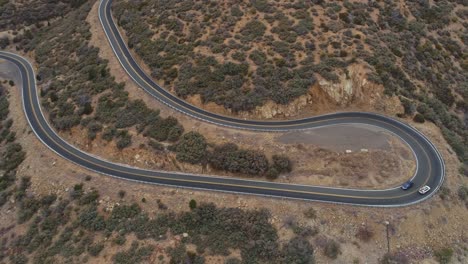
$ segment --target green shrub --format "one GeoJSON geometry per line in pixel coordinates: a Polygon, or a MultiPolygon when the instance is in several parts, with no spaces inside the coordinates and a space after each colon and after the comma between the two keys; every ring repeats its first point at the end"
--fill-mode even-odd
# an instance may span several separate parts
{"type": "Polygon", "coordinates": [[[116,143],[117,148],[121,150],[131,145],[132,141],[132,136],[125,130],[121,130],[117,132],[117,137],[118,139],[116,143]]]}
{"type": "Polygon", "coordinates": [[[12,264],[24,264],[28,263],[28,259],[25,254],[20,253],[19,254],[15,254],[10,256],[10,260],[12,264]]]}
{"type": "Polygon", "coordinates": [[[425,119],[423,115],[419,113],[415,113],[417,114],[413,117],[413,121],[419,123],[424,123],[425,121],[425,119]]]}
{"type": "Polygon", "coordinates": [[[20,210],[18,212],[18,223],[21,224],[26,222],[27,221],[39,210],[40,206],[40,201],[37,200],[33,198],[24,198],[21,202],[20,206],[20,210]]]}
{"type": "Polygon", "coordinates": [[[267,179],[272,180],[274,180],[278,178],[280,173],[279,172],[276,168],[277,167],[270,167],[268,170],[266,175],[267,179]]]}
{"type": "Polygon", "coordinates": [[[191,199],[189,203],[189,208],[192,210],[196,208],[197,206],[197,202],[193,199],[191,199]]]}
{"type": "Polygon", "coordinates": [[[106,127],[104,130],[103,134],[102,132],[102,138],[107,141],[111,141],[115,136],[117,134],[117,130],[113,127],[106,127]]]}
{"type": "Polygon", "coordinates": [[[15,170],[22,162],[25,158],[26,154],[22,149],[21,145],[18,143],[11,143],[6,146],[6,151],[3,153],[2,158],[0,161],[0,168],[7,171],[15,170]]]}
{"type": "Polygon", "coordinates": [[[78,217],[78,221],[79,225],[91,231],[100,231],[104,230],[105,226],[105,221],[103,217],[97,212],[97,207],[93,205],[84,209],[80,215],[78,217]]]}
{"type": "Polygon", "coordinates": [[[140,247],[138,243],[137,241],[133,242],[129,250],[120,252],[114,255],[113,258],[113,262],[116,264],[130,264],[139,263],[147,259],[151,255],[153,251],[153,247],[149,246],[140,247]]]}
{"type": "Polygon", "coordinates": [[[266,28],[266,26],[261,22],[256,20],[252,20],[247,23],[241,30],[241,34],[244,36],[246,41],[251,41],[255,39],[264,35],[266,28]]]}
{"type": "Polygon", "coordinates": [[[74,185],[73,189],[70,194],[71,198],[74,199],[80,198],[83,194],[83,184],[81,183],[82,184],[78,184],[74,185]]]}
{"type": "Polygon", "coordinates": [[[287,156],[283,155],[276,155],[276,154],[272,156],[273,162],[273,167],[280,173],[287,173],[291,172],[292,168],[292,163],[290,159],[287,156]]]}
{"type": "Polygon", "coordinates": [[[465,201],[468,197],[468,187],[467,187],[463,185],[458,188],[458,196],[460,200],[465,201]]]}
{"type": "Polygon", "coordinates": [[[434,250],[434,255],[438,262],[442,264],[449,264],[453,254],[453,249],[449,248],[443,248],[435,251],[434,250]]]}
{"type": "Polygon", "coordinates": [[[98,198],[100,196],[98,191],[97,190],[93,190],[90,192],[85,194],[80,198],[79,203],[81,205],[85,205],[93,203],[96,203],[98,198]]]}
{"type": "Polygon", "coordinates": [[[314,251],[312,246],[306,238],[298,236],[290,240],[287,244],[283,246],[281,253],[281,263],[306,263],[308,264],[315,263],[314,256],[314,251]]]}
{"type": "Polygon", "coordinates": [[[332,259],[336,259],[337,258],[339,254],[341,254],[340,246],[336,241],[332,240],[328,240],[325,246],[324,247],[324,255],[332,259]]]}
{"type": "Polygon", "coordinates": [[[90,255],[95,257],[99,255],[99,254],[104,248],[104,244],[102,243],[96,243],[98,244],[93,244],[88,247],[88,251],[90,255]]]}
{"type": "Polygon", "coordinates": [[[154,124],[150,126],[146,132],[148,136],[155,139],[159,141],[163,141],[168,140],[169,134],[170,133],[172,129],[176,129],[171,137],[171,141],[173,141],[177,140],[176,134],[180,136],[182,129],[181,131],[181,127],[176,119],[172,117],[167,117],[169,118],[162,119],[158,119],[154,124]]]}
{"type": "Polygon", "coordinates": [[[396,253],[386,253],[383,257],[380,262],[382,264],[408,264],[409,262],[409,261],[407,256],[398,252],[396,253]]]}
{"type": "Polygon", "coordinates": [[[356,232],[356,237],[365,242],[369,242],[372,238],[374,235],[374,233],[372,229],[366,225],[359,227],[357,233],[356,232]]]}
{"type": "Polygon", "coordinates": [[[317,217],[317,213],[315,209],[311,207],[309,208],[308,209],[304,211],[304,216],[307,218],[311,219],[315,219],[317,217]]]}
{"type": "Polygon", "coordinates": [[[115,244],[120,245],[124,245],[126,242],[126,237],[123,235],[118,235],[113,241],[115,244]]]}
{"type": "Polygon", "coordinates": [[[468,176],[468,163],[465,163],[461,165],[460,166],[459,170],[460,174],[461,174],[465,176],[468,176]]]}
{"type": "Polygon", "coordinates": [[[263,65],[265,63],[266,59],[266,54],[258,50],[255,50],[250,53],[249,57],[255,64],[259,65],[263,65]]]}
{"type": "Polygon", "coordinates": [[[173,142],[178,141],[182,134],[183,134],[184,130],[183,126],[179,125],[175,125],[177,126],[173,126],[168,132],[167,140],[173,142]]]}
{"type": "Polygon", "coordinates": [[[446,188],[448,187],[443,186],[440,188],[439,195],[442,200],[444,200],[450,197],[450,189],[446,188]]]}
{"type": "Polygon", "coordinates": [[[175,147],[177,160],[194,164],[199,163],[206,157],[206,152],[207,144],[205,139],[202,135],[197,132],[190,132],[182,136],[181,140],[177,144],[175,147]]]}
{"type": "Polygon", "coordinates": [[[243,262],[239,259],[234,257],[229,257],[231,258],[226,259],[224,263],[225,264],[240,264],[243,262]]]}

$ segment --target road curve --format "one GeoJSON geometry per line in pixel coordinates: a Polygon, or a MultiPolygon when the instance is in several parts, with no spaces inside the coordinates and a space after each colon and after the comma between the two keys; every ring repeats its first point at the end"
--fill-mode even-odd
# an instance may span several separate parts
{"type": "Polygon", "coordinates": [[[164,103],[186,114],[207,122],[243,129],[266,131],[284,131],[314,128],[324,126],[342,124],[364,124],[380,127],[400,137],[412,150],[417,162],[417,169],[413,177],[414,187],[406,192],[397,187],[383,190],[364,190],[277,183],[271,182],[208,176],[183,173],[146,170],[110,162],[84,152],[72,146],[62,139],[48,123],[42,112],[35,82],[35,73],[30,63],[21,56],[11,53],[0,51],[0,59],[4,59],[16,65],[21,75],[23,106],[26,117],[32,129],[38,138],[48,147],[62,157],[93,171],[115,177],[141,182],[199,189],[308,200],[359,205],[383,207],[392,207],[408,205],[423,201],[433,195],[439,188],[444,180],[445,170],[443,159],[433,144],[420,132],[408,125],[391,118],[377,114],[358,112],[343,112],[297,120],[279,121],[267,121],[243,120],[214,114],[195,107],[174,96],[153,82],[141,69],[132,57],[120,35],[110,13],[110,6],[111,0],[102,0],[99,9],[99,15],[103,28],[116,55],[124,68],[134,81],[146,91],[164,103]],[[418,188],[428,184],[432,190],[424,196],[417,193],[418,188]]]}

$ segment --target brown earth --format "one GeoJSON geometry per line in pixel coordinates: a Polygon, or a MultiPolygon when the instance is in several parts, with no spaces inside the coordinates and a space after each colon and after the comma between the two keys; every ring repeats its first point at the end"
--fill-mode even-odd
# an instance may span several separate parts
{"type": "MultiPolygon", "coordinates": [[[[391,226],[390,243],[392,252],[402,252],[411,257],[414,263],[433,263],[431,250],[449,246],[455,249],[455,263],[464,263],[467,259],[462,247],[468,242],[468,237],[461,231],[468,228],[466,221],[468,212],[464,204],[457,200],[455,193],[457,187],[467,180],[458,174],[459,163],[455,155],[451,154],[437,127],[431,124],[427,124],[416,126],[434,142],[441,152],[447,164],[447,178],[445,185],[452,193],[445,201],[437,196],[426,202],[408,207],[388,209],[359,207],[260,197],[165,187],[126,181],[96,174],[83,169],[59,157],[38,141],[27,124],[18,101],[19,95],[17,88],[11,90],[11,117],[15,120],[13,128],[17,133],[17,137],[27,152],[27,158],[19,168],[18,176],[31,175],[32,185],[30,191],[35,194],[42,195],[54,193],[61,197],[67,197],[70,187],[83,181],[86,191],[96,188],[101,194],[100,203],[110,211],[116,203],[137,202],[144,197],[147,202],[140,204],[145,211],[152,213],[158,210],[156,200],[159,199],[173,211],[188,210],[188,203],[191,198],[201,202],[213,202],[219,206],[236,207],[249,209],[266,208],[272,212],[272,223],[279,229],[280,241],[292,236],[291,230],[283,227],[285,220],[291,217],[303,224],[317,227],[320,234],[310,240],[316,248],[316,263],[346,263],[357,258],[361,263],[375,263],[386,251],[386,237],[384,221],[389,221],[391,226]],[[332,261],[323,255],[321,246],[326,238],[336,239],[340,244],[342,253],[336,260],[332,261]],[[370,242],[362,242],[354,236],[361,225],[366,225],[373,230],[374,236],[370,242]],[[317,211],[317,219],[308,219],[303,216],[303,212],[311,207],[317,211]],[[127,194],[123,200],[118,198],[118,190],[125,190],[127,194]],[[90,182],[84,182],[85,174],[93,177],[90,182]]],[[[0,228],[11,225],[14,221],[17,204],[11,199],[0,213],[0,228]]],[[[177,234],[165,240],[158,242],[143,240],[143,244],[155,245],[156,250],[152,259],[168,245],[176,245],[183,234],[177,234]]],[[[109,262],[118,249],[114,247],[107,247],[96,262],[109,262]]],[[[24,226],[18,225],[9,231],[19,235],[25,233],[24,226]]],[[[208,258],[206,263],[222,263],[222,256],[208,258]]],[[[132,237],[128,237],[127,246],[131,244],[132,237]]]]}

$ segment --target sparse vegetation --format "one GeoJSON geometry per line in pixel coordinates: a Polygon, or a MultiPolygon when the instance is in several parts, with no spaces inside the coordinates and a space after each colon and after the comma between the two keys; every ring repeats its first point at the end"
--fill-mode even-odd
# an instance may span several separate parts
{"type": "MultiPolygon", "coordinates": [[[[387,1],[359,2],[340,1],[331,3],[327,1],[263,1],[217,2],[210,5],[202,5],[196,2],[167,2],[144,0],[138,6],[126,1],[116,1],[114,12],[120,25],[128,35],[128,45],[135,50],[151,69],[153,77],[182,98],[197,94],[201,96],[203,102],[214,102],[235,112],[252,110],[270,100],[280,104],[286,104],[309,90],[319,76],[332,82],[339,82],[339,76],[348,76],[348,65],[353,64],[362,65],[368,69],[368,80],[384,86],[385,95],[398,95],[405,109],[403,116],[413,118],[415,122],[433,122],[442,129],[443,134],[462,162],[468,162],[468,134],[462,119],[466,111],[467,90],[466,49],[465,16],[459,1],[387,1]],[[155,14],[147,10],[165,10],[155,14]],[[320,24],[315,20],[320,15],[320,24]]],[[[275,170],[269,173],[274,178],[275,170]]]]}
{"type": "Polygon", "coordinates": [[[273,155],[272,160],[273,158],[273,167],[280,173],[287,173],[291,172],[292,168],[292,163],[290,159],[287,156],[283,155],[273,155]]]}
{"type": "Polygon", "coordinates": [[[309,208],[308,209],[304,211],[304,216],[307,218],[311,219],[315,219],[317,217],[317,213],[315,209],[311,207],[309,208]]]}
{"type": "Polygon", "coordinates": [[[388,253],[383,256],[380,262],[382,264],[406,264],[410,263],[407,257],[403,254],[399,252],[395,252],[397,253],[388,253]]]}
{"type": "Polygon", "coordinates": [[[467,187],[463,185],[458,188],[458,193],[457,191],[459,199],[463,201],[467,200],[468,196],[468,187],[467,187]]]}
{"type": "MultiPolygon", "coordinates": [[[[246,210],[235,208],[218,208],[213,204],[202,203],[198,205],[193,199],[189,204],[190,210],[176,213],[167,209],[158,211],[153,216],[143,211],[137,203],[116,205],[111,211],[102,210],[96,200],[99,195],[98,191],[92,190],[81,195],[81,198],[71,201],[51,195],[42,197],[32,195],[24,196],[20,200],[24,207],[18,217],[18,223],[28,226],[24,234],[12,239],[9,245],[21,250],[25,254],[7,253],[12,261],[21,261],[29,259],[43,263],[49,263],[58,258],[75,258],[81,262],[85,258],[97,258],[105,248],[114,245],[125,245],[129,234],[134,234],[137,240],[133,240],[129,249],[120,251],[112,257],[113,263],[139,263],[148,259],[155,249],[151,241],[165,240],[167,234],[178,235],[184,233],[190,234],[176,246],[165,250],[173,263],[190,260],[194,263],[203,263],[204,256],[217,255],[228,255],[231,250],[240,250],[242,262],[255,263],[314,263],[313,249],[307,237],[315,234],[303,227],[296,237],[284,243],[278,241],[277,231],[270,222],[270,214],[265,210],[246,210]],[[195,244],[196,252],[187,250],[186,244],[195,244]],[[29,217],[25,218],[21,214],[26,214],[25,208],[29,217]],[[146,240],[143,246],[138,240],[146,240]],[[102,237],[113,238],[103,240],[102,237]]],[[[17,188],[25,193],[30,185],[28,179],[24,179],[17,188]]],[[[81,184],[72,188],[76,191],[85,189],[81,184]]]]}
{"type": "Polygon", "coordinates": [[[117,253],[113,258],[114,263],[117,264],[129,264],[140,263],[145,259],[146,259],[150,256],[154,249],[150,246],[140,247],[138,243],[139,242],[134,242],[131,246],[131,248],[127,251],[117,253]]]}
{"type": "MultiPolygon", "coordinates": [[[[431,121],[437,124],[461,159],[466,155],[466,132],[459,118],[465,110],[466,87],[456,88],[453,83],[463,83],[465,76],[457,67],[466,68],[466,63],[449,63],[457,57],[465,57],[463,46],[466,38],[444,28],[462,12],[451,12],[456,2],[438,1],[426,5],[424,1],[410,3],[408,9],[416,17],[410,22],[398,10],[391,1],[378,1],[367,7],[358,2],[289,1],[287,14],[277,7],[284,2],[254,0],[247,9],[241,4],[229,7],[229,14],[239,18],[246,14],[254,14],[264,19],[233,35],[233,42],[224,41],[230,30],[218,31],[205,41],[198,42],[197,35],[219,19],[232,24],[215,2],[199,4],[191,1],[176,1],[161,5],[174,5],[179,16],[164,15],[158,21],[163,41],[154,40],[160,53],[148,53],[157,64],[152,66],[155,78],[179,85],[175,91],[186,96],[203,93],[204,100],[217,102],[237,111],[254,108],[269,99],[285,104],[304,92],[315,82],[315,74],[334,82],[352,60],[361,62],[363,53],[371,66],[369,80],[384,84],[387,92],[405,96],[405,114],[417,122],[431,121]],[[180,56],[191,56],[196,47],[209,48],[214,54],[236,60],[219,62],[216,57],[195,55],[192,66],[185,65],[180,56]],[[196,19],[187,14],[188,10],[203,13],[203,22],[190,28],[191,39],[183,39],[185,22],[196,19]],[[330,38],[330,44],[325,46],[312,36],[320,31],[338,33],[339,39],[330,38]],[[256,47],[249,50],[241,47],[251,38],[257,43],[267,41],[270,48],[256,47]],[[388,44],[382,51],[376,48],[397,37],[408,38],[402,45],[388,44]],[[317,9],[326,14],[324,21],[316,25],[311,17],[317,9]],[[430,30],[432,34],[421,34],[415,44],[408,36],[408,31],[421,32],[430,30]],[[322,54],[310,62],[313,50],[319,50],[322,54]],[[431,76],[427,69],[432,62],[437,73],[431,76]],[[379,35],[379,44],[368,40],[373,34],[379,35]],[[201,71],[209,74],[206,80],[196,78],[201,71]],[[376,22],[370,14],[372,8],[378,9],[376,22]],[[356,51],[342,50],[347,46],[356,47],[356,51]],[[427,82],[420,74],[434,83],[423,87],[427,82]],[[378,62],[373,62],[372,55],[377,55],[378,62]],[[264,25],[272,26],[271,33],[264,25]],[[301,43],[302,36],[308,40],[301,43]],[[211,12],[200,12],[206,8],[211,12]]],[[[293,237],[289,240],[280,238],[268,211],[261,209],[220,208],[212,204],[191,200],[182,211],[173,211],[164,197],[156,201],[155,212],[147,213],[136,203],[117,204],[110,210],[101,204],[99,192],[89,187],[91,178],[86,176],[83,183],[74,185],[68,196],[58,197],[54,194],[38,196],[28,189],[31,184],[29,176],[16,177],[16,172],[26,156],[13,131],[5,89],[0,84],[0,207],[14,198],[17,210],[17,225],[25,231],[15,234],[1,228],[0,262],[23,263],[92,263],[110,252],[105,250],[111,246],[121,247],[116,254],[105,256],[116,263],[136,263],[155,260],[152,255],[157,252],[159,261],[171,263],[203,263],[208,256],[223,257],[235,252],[237,257],[230,257],[225,263],[314,263],[314,250],[309,238],[318,232],[317,228],[295,222],[290,225],[293,237]],[[176,244],[164,249],[154,246],[169,238],[180,238],[176,244]],[[134,237],[145,242],[126,241],[134,237]]],[[[48,110],[53,126],[62,131],[78,126],[86,130],[89,141],[101,137],[121,149],[131,147],[133,139],[143,134],[154,151],[165,152],[166,147],[175,152],[180,161],[210,166],[220,170],[275,179],[281,173],[290,173],[292,162],[285,156],[266,157],[264,153],[230,144],[212,145],[200,134],[186,131],[174,117],[161,118],[158,111],[148,108],[142,101],[129,99],[121,84],[115,83],[108,71],[106,62],[97,56],[97,49],[88,45],[90,34],[84,19],[90,8],[90,3],[80,0],[54,2],[54,9],[42,1],[24,2],[37,12],[29,13],[12,7],[15,2],[0,1],[0,22],[13,11],[21,25],[36,24],[12,40],[27,52],[39,47],[34,53],[41,69],[38,75],[44,107],[48,110]],[[25,19],[28,14],[37,15],[25,19]],[[79,8],[79,12],[70,11],[79,8]]],[[[329,239],[323,249],[325,255],[335,260],[341,252],[338,240],[329,239]]],[[[136,24],[140,16],[132,17],[133,12],[147,11],[146,1],[142,1],[126,11],[124,18],[136,24]]],[[[450,247],[434,251],[434,255],[440,263],[449,263],[454,253],[450,247]]],[[[383,256],[382,263],[409,263],[405,254],[394,253],[383,256]]],[[[371,240],[373,232],[366,226],[359,229],[356,236],[363,241],[371,240]]],[[[311,207],[303,212],[306,218],[315,219],[318,213],[311,207]]],[[[460,186],[457,193],[460,200],[466,200],[466,186],[460,186]]],[[[136,50],[147,44],[143,38],[132,40],[136,50]]],[[[440,194],[443,199],[450,197],[450,189],[442,189],[440,194]]],[[[125,190],[117,192],[120,198],[125,198],[125,190]]],[[[459,171],[466,176],[466,163],[459,171]]]]}
{"type": "Polygon", "coordinates": [[[443,186],[440,188],[439,195],[442,200],[445,200],[449,198],[451,193],[450,189],[444,186],[443,186]]]}
{"type": "Polygon", "coordinates": [[[449,264],[453,254],[453,249],[449,248],[443,248],[435,251],[434,250],[434,255],[439,262],[441,264],[449,264]]]}
{"type": "Polygon", "coordinates": [[[36,27],[42,27],[44,23],[57,17],[66,15],[70,11],[82,5],[87,0],[61,0],[53,3],[43,0],[26,1],[19,5],[15,2],[3,0],[0,3],[0,30],[3,31],[7,29],[20,29],[21,27],[33,25],[36,27]]]}
{"type": "MultiPolygon", "coordinates": [[[[1,170],[0,179],[0,206],[3,206],[12,195],[21,202],[20,206],[21,209],[26,209],[27,202],[23,203],[22,201],[25,196],[25,190],[29,185],[29,177],[23,177],[21,187],[15,190],[12,189],[16,179],[17,169],[24,160],[27,154],[23,150],[21,144],[17,143],[16,140],[15,133],[11,129],[14,120],[8,118],[9,116],[9,109],[8,92],[4,86],[0,83],[0,172],[1,170]]],[[[31,201],[31,207],[30,211],[21,210],[23,217],[25,220],[30,217],[30,212],[35,210],[36,205],[35,202],[31,201]]],[[[23,260],[22,256],[18,256],[18,258],[12,261],[18,261],[23,260]]]]}
{"type": "Polygon", "coordinates": [[[374,236],[374,232],[373,231],[369,226],[365,225],[364,225],[360,227],[359,228],[356,234],[356,237],[365,242],[369,242],[372,238],[374,236]]]}
{"type": "MultiPolygon", "coordinates": [[[[177,160],[194,164],[207,164],[209,156],[207,150],[209,144],[202,134],[194,132],[184,133],[184,129],[177,119],[171,116],[164,118],[159,116],[159,110],[151,109],[141,100],[130,100],[123,83],[116,83],[109,72],[107,61],[101,59],[98,54],[98,49],[89,45],[90,32],[88,23],[83,22],[91,7],[91,2],[84,2],[76,6],[79,10],[71,11],[66,16],[58,21],[50,21],[50,26],[31,29],[35,34],[27,41],[17,40],[18,46],[26,51],[34,49],[36,61],[39,65],[38,74],[38,83],[41,87],[42,105],[48,113],[52,125],[59,131],[66,131],[79,126],[87,131],[87,138],[92,141],[100,137],[109,142],[114,141],[117,149],[122,150],[132,147],[132,143],[135,137],[143,136],[149,138],[149,145],[160,154],[164,154],[165,147],[159,142],[169,142],[175,144],[170,148],[176,151],[177,160]],[[68,25],[79,25],[72,27],[68,25]]],[[[217,167],[216,169],[251,175],[264,175],[268,169],[268,161],[263,153],[249,150],[238,150],[235,162],[239,162],[241,166],[217,167]]],[[[221,67],[219,74],[226,74],[231,76],[248,73],[244,64],[228,63],[221,67]]],[[[21,154],[13,144],[8,158],[8,166],[14,166],[15,161],[22,159],[21,154]]],[[[207,59],[202,62],[211,65],[215,62],[211,59],[207,59]]],[[[15,135],[11,133],[4,136],[10,141],[15,135]]],[[[18,36],[19,39],[27,36],[18,36]]]]}
{"type": "Polygon", "coordinates": [[[335,241],[331,239],[329,240],[328,240],[324,247],[324,255],[332,259],[336,259],[341,252],[340,245],[335,241]]]}

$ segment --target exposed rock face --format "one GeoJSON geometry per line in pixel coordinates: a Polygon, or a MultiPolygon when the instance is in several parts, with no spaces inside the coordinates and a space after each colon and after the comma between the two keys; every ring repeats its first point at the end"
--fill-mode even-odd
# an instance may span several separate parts
{"type": "Polygon", "coordinates": [[[268,101],[267,103],[262,106],[255,109],[255,114],[267,119],[280,116],[283,116],[287,117],[296,115],[299,112],[305,107],[313,103],[313,97],[310,93],[299,97],[289,104],[287,105],[281,105],[277,104],[272,101],[268,101]]]}
{"type": "Polygon", "coordinates": [[[377,89],[377,85],[369,82],[366,78],[367,71],[364,66],[358,64],[354,64],[347,67],[347,73],[339,74],[339,82],[335,83],[327,81],[320,77],[318,79],[319,87],[330,96],[337,105],[343,106],[366,101],[370,103],[373,102],[368,100],[379,96],[379,92],[377,89]]]}
{"type": "MultiPolygon", "coordinates": [[[[354,108],[366,111],[372,111],[376,110],[393,114],[399,112],[401,107],[398,98],[391,98],[383,95],[383,86],[371,82],[367,80],[367,66],[356,63],[348,67],[346,71],[339,74],[339,82],[334,82],[328,81],[317,75],[315,84],[311,86],[307,94],[299,97],[287,105],[278,104],[272,101],[267,102],[262,106],[258,106],[253,112],[242,112],[234,114],[240,118],[258,118],[262,119],[281,118],[298,118],[319,113],[331,112],[343,110],[346,108],[354,108]]],[[[203,104],[199,95],[195,95],[187,98],[188,102],[195,105],[210,111],[226,115],[233,114],[230,110],[214,103],[203,104]]]]}
{"type": "Polygon", "coordinates": [[[298,98],[287,105],[280,105],[270,101],[264,105],[255,109],[255,114],[263,118],[284,117],[289,117],[297,115],[306,108],[310,108],[315,111],[321,112],[328,111],[332,111],[346,106],[373,107],[381,103],[383,91],[383,87],[370,82],[366,78],[367,72],[365,66],[358,64],[352,64],[347,69],[347,73],[343,73],[339,75],[339,81],[335,83],[324,79],[317,75],[317,82],[309,89],[309,93],[298,98]]]}

